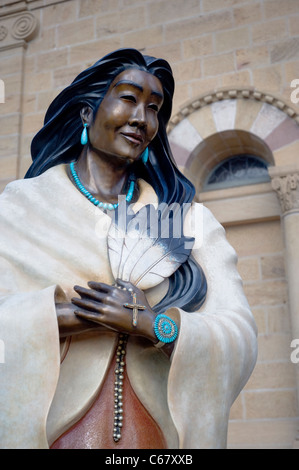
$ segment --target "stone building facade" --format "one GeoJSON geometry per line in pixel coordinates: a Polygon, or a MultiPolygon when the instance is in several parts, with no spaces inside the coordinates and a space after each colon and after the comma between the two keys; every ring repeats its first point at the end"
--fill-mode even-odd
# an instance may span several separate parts
{"type": "Polygon", "coordinates": [[[134,47],[148,54],[166,58],[172,65],[176,81],[176,89],[173,113],[169,129],[169,137],[175,158],[182,171],[193,181],[197,190],[197,200],[208,206],[226,229],[228,238],[239,255],[239,271],[243,278],[245,290],[259,329],[259,349],[258,362],[251,378],[231,409],[228,438],[228,448],[292,448],[298,445],[299,354],[295,352],[299,345],[299,173],[299,98],[299,0],[158,0],[1,0],[0,5],[0,192],[10,180],[23,177],[30,164],[30,141],[41,126],[46,109],[53,98],[81,71],[107,53],[120,47],[134,47]],[[243,161],[250,162],[253,155],[253,168],[265,167],[266,171],[260,179],[242,167],[243,161]],[[213,175],[223,182],[217,186],[208,183],[213,175]]]}

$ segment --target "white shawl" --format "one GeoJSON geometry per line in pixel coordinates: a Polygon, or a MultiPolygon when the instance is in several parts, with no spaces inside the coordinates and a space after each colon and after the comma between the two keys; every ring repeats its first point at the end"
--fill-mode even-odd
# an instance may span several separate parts
{"type": "MultiPolygon", "coordinates": [[[[89,280],[114,283],[109,263],[106,237],[111,220],[76,190],[66,175],[66,167],[62,165],[53,168],[36,178],[11,182],[0,198],[0,340],[4,343],[5,360],[0,366],[0,448],[46,448],[86,412],[99,390],[107,367],[112,357],[117,335],[109,330],[106,334],[90,333],[75,336],[60,348],[55,306],[56,302],[68,302],[75,294],[72,287],[76,284],[85,286],[89,280]]],[[[184,235],[196,237],[193,255],[205,272],[208,285],[207,299],[200,310],[192,313],[173,307],[169,313],[174,317],[180,316],[181,327],[171,362],[158,350],[150,345],[144,347],[138,338],[131,337],[128,344],[127,369],[131,383],[138,397],[164,432],[169,448],[225,448],[230,407],[246,383],[254,367],[257,353],[256,326],[249,308],[236,267],[237,256],[225,237],[224,229],[207,209],[203,208],[202,236],[198,237],[192,224],[194,208],[188,212],[184,227],[184,235]]],[[[147,291],[149,302],[153,305],[162,298],[167,288],[167,281],[147,291]]],[[[157,198],[151,187],[140,181],[140,203],[156,202],[157,198]]]]}

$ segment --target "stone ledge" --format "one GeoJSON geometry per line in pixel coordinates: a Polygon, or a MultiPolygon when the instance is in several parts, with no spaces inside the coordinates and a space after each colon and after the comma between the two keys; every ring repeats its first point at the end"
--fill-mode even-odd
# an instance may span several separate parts
{"type": "Polygon", "coordinates": [[[5,0],[1,3],[0,12],[0,18],[19,12],[28,10],[27,9],[27,2],[26,0],[16,1],[5,1],[5,0]]]}
{"type": "Polygon", "coordinates": [[[23,11],[33,10],[46,7],[60,3],[64,3],[70,0],[12,0],[2,0],[0,7],[0,18],[16,13],[23,11]]]}
{"type": "Polygon", "coordinates": [[[244,186],[244,191],[243,195],[238,190],[236,193],[228,191],[226,197],[223,197],[223,193],[217,197],[217,191],[213,191],[214,195],[211,195],[207,192],[200,195],[200,201],[208,208],[209,208],[219,222],[226,226],[237,224],[269,220],[277,219],[280,217],[281,213],[280,205],[275,193],[270,189],[266,192],[265,185],[261,185],[261,191],[259,192],[259,185],[253,185],[246,194],[246,187],[244,186]]]}

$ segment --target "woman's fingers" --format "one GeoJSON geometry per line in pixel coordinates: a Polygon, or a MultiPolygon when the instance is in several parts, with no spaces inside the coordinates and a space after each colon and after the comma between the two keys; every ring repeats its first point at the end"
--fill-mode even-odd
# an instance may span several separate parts
{"type": "Polygon", "coordinates": [[[80,308],[91,312],[95,312],[96,314],[103,313],[103,310],[104,304],[100,302],[85,298],[72,298],[71,300],[73,304],[80,308]]]}
{"type": "Polygon", "coordinates": [[[80,310],[75,310],[74,313],[76,316],[82,319],[94,322],[95,323],[105,323],[101,322],[102,315],[99,314],[91,311],[80,308],[80,310]]]}
{"type": "MultiPolygon", "coordinates": [[[[139,308],[138,313],[143,316],[148,317],[146,310],[149,308],[145,298],[144,293],[129,282],[117,280],[117,284],[113,286],[92,281],[88,282],[88,287],[74,286],[74,290],[79,294],[80,298],[73,298],[72,302],[76,307],[75,311],[76,315],[82,319],[91,321],[102,325],[114,330],[130,333],[138,334],[139,331],[133,321],[133,317],[137,311],[132,308],[135,303],[139,308]]],[[[138,320],[138,328],[140,323],[141,331],[143,331],[143,325],[149,323],[142,321],[141,324],[138,320]]]]}
{"type": "Polygon", "coordinates": [[[92,281],[90,281],[87,283],[90,288],[100,292],[104,292],[108,293],[115,287],[104,283],[92,281]]]}
{"type": "Polygon", "coordinates": [[[116,281],[117,285],[124,289],[133,291],[138,290],[133,284],[127,281],[124,281],[120,279],[116,279],[116,281]]]}
{"type": "Polygon", "coordinates": [[[107,292],[90,289],[79,286],[74,286],[74,290],[83,298],[85,297],[96,300],[96,301],[100,302],[104,302],[106,297],[107,297],[107,292]]]}
{"type": "Polygon", "coordinates": [[[97,302],[101,304],[109,304],[112,306],[122,306],[124,302],[129,302],[130,298],[130,294],[127,289],[125,290],[118,288],[115,286],[109,286],[109,291],[104,290],[100,287],[101,290],[97,290],[93,288],[95,283],[99,289],[98,283],[89,282],[90,289],[84,287],[78,286],[74,286],[74,290],[79,294],[82,300],[86,300],[90,299],[92,301],[97,302]]]}

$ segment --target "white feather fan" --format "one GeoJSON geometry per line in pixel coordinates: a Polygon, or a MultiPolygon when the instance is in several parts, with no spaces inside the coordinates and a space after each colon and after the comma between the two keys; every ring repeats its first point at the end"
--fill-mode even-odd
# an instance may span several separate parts
{"type": "Polygon", "coordinates": [[[182,225],[182,221],[176,218],[181,216],[180,212],[176,217],[170,216],[168,208],[160,209],[156,209],[151,205],[147,205],[135,214],[132,211],[130,214],[126,213],[126,220],[123,224],[112,223],[108,235],[108,249],[111,268],[115,279],[118,278],[132,283],[143,290],[155,286],[171,275],[186,260],[190,253],[190,242],[192,239],[179,234],[173,235],[175,231],[174,228],[176,222],[182,225]]]}

